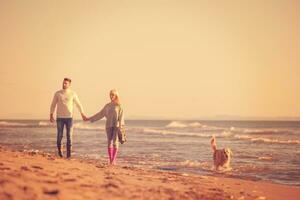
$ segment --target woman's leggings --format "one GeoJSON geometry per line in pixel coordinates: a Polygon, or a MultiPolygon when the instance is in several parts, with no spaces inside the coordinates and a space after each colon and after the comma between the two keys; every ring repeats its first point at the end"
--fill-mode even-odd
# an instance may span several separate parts
{"type": "Polygon", "coordinates": [[[113,148],[111,147],[118,148],[119,144],[117,132],[117,129],[119,128],[115,127],[108,127],[107,129],[106,127],[107,139],[108,148],[113,148]]]}

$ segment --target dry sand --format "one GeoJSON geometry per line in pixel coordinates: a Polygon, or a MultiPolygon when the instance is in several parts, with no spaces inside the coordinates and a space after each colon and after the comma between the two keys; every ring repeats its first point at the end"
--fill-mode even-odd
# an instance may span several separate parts
{"type": "Polygon", "coordinates": [[[26,199],[30,200],[39,199],[51,199],[66,200],[70,199],[74,200],[79,199],[143,199],[198,199],[213,200],[234,199],[251,199],[294,200],[299,199],[300,193],[300,187],[275,184],[258,181],[258,182],[237,179],[176,173],[142,169],[125,166],[110,166],[91,160],[69,159],[71,160],[62,159],[46,153],[22,152],[14,151],[0,146],[0,200],[17,199],[26,199]]]}

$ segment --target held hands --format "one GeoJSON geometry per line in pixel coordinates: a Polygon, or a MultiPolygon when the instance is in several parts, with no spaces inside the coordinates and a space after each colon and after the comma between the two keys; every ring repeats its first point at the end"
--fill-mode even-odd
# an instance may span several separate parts
{"type": "MultiPolygon", "coordinates": [[[[86,115],[82,113],[81,116],[83,121],[89,121],[89,118],[85,116],[86,115]]],[[[53,123],[55,122],[55,120],[52,113],[51,115],[50,113],[50,122],[53,123]]]]}
{"type": "Polygon", "coordinates": [[[85,116],[86,115],[82,113],[81,116],[82,116],[82,120],[85,121],[89,121],[89,118],[85,116]]]}
{"type": "MultiPolygon", "coordinates": [[[[83,121],[89,121],[89,118],[87,117],[82,113],[81,116],[83,121]]],[[[55,120],[52,113],[51,115],[50,113],[50,122],[53,123],[55,122],[55,120]]]]}

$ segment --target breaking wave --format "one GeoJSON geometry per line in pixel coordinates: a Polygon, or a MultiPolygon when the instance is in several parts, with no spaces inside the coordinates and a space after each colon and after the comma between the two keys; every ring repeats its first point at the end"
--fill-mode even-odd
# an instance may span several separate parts
{"type": "Polygon", "coordinates": [[[28,124],[22,123],[14,122],[0,121],[0,126],[6,127],[13,126],[13,127],[20,126],[28,126],[28,124]]]}
{"type": "Polygon", "coordinates": [[[300,144],[300,140],[290,140],[292,139],[287,140],[283,140],[271,138],[259,137],[252,136],[248,135],[241,135],[238,134],[234,135],[235,138],[244,140],[248,140],[254,142],[260,142],[269,143],[286,144],[300,144]]]}
{"type": "Polygon", "coordinates": [[[191,136],[200,137],[209,138],[213,136],[213,135],[217,137],[229,137],[233,135],[233,133],[229,131],[223,131],[219,133],[213,133],[197,132],[182,132],[169,130],[153,129],[148,128],[144,128],[140,130],[145,133],[150,133],[166,135],[186,136],[191,136]]]}

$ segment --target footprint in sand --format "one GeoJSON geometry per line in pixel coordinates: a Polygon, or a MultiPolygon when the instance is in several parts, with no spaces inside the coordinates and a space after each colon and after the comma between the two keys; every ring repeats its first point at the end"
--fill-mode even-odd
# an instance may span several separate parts
{"type": "Polygon", "coordinates": [[[0,167],[0,170],[3,171],[7,171],[11,169],[12,168],[6,167],[0,167]]]}
{"type": "Polygon", "coordinates": [[[43,183],[53,184],[57,184],[59,182],[55,180],[46,180],[42,182],[45,182],[43,183]]]}
{"type": "Polygon", "coordinates": [[[33,165],[30,167],[37,169],[43,169],[43,167],[34,165],[33,165]]]}
{"type": "Polygon", "coordinates": [[[12,171],[7,174],[10,176],[16,177],[20,177],[21,176],[21,172],[16,170],[12,171]]]}
{"type": "Polygon", "coordinates": [[[214,191],[223,192],[223,190],[222,189],[214,188],[209,188],[209,190],[214,191]]]}
{"type": "Polygon", "coordinates": [[[104,178],[107,180],[112,180],[119,183],[120,184],[124,184],[124,181],[116,177],[114,177],[109,175],[104,178]]]}
{"type": "Polygon", "coordinates": [[[118,188],[120,187],[116,184],[111,182],[103,185],[105,188],[118,188]]]}
{"type": "Polygon", "coordinates": [[[3,193],[4,197],[6,197],[6,199],[13,199],[13,195],[9,193],[5,192],[4,191],[4,195],[3,193]]]}
{"type": "Polygon", "coordinates": [[[26,166],[21,166],[21,170],[28,171],[32,171],[26,166]]]}
{"type": "Polygon", "coordinates": [[[128,166],[124,166],[121,168],[126,169],[134,169],[134,167],[128,166]]]}
{"type": "Polygon", "coordinates": [[[88,174],[82,174],[81,178],[82,177],[88,177],[88,178],[92,175],[88,174]]]}
{"type": "Polygon", "coordinates": [[[49,174],[44,172],[39,171],[35,171],[38,176],[50,177],[49,176],[49,174]]]}
{"type": "Polygon", "coordinates": [[[43,192],[44,194],[51,195],[55,195],[59,194],[59,190],[57,189],[44,189],[43,192]]]}
{"type": "Polygon", "coordinates": [[[213,194],[219,196],[220,195],[221,197],[223,193],[224,195],[224,190],[216,188],[209,188],[210,191],[213,191],[213,194]]]}
{"type": "Polygon", "coordinates": [[[108,176],[104,178],[110,180],[114,178],[112,176],[108,176]]]}
{"type": "Polygon", "coordinates": [[[80,184],[80,187],[86,187],[90,188],[94,187],[94,185],[88,184],[80,184]]]}
{"type": "Polygon", "coordinates": [[[23,192],[32,191],[32,188],[27,186],[27,185],[23,186],[20,186],[21,189],[25,191],[23,192]]]}
{"type": "Polygon", "coordinates": [[[0,185],[2,185],[7,182],[9,181],[7,180],[0,180],[0,185]]]}
{"type": "Polygon", "coordinates": [[[73,178],[67,178],[62,180],[65,182],[73,182],[77,181],[77,179],[73,178]]]}

